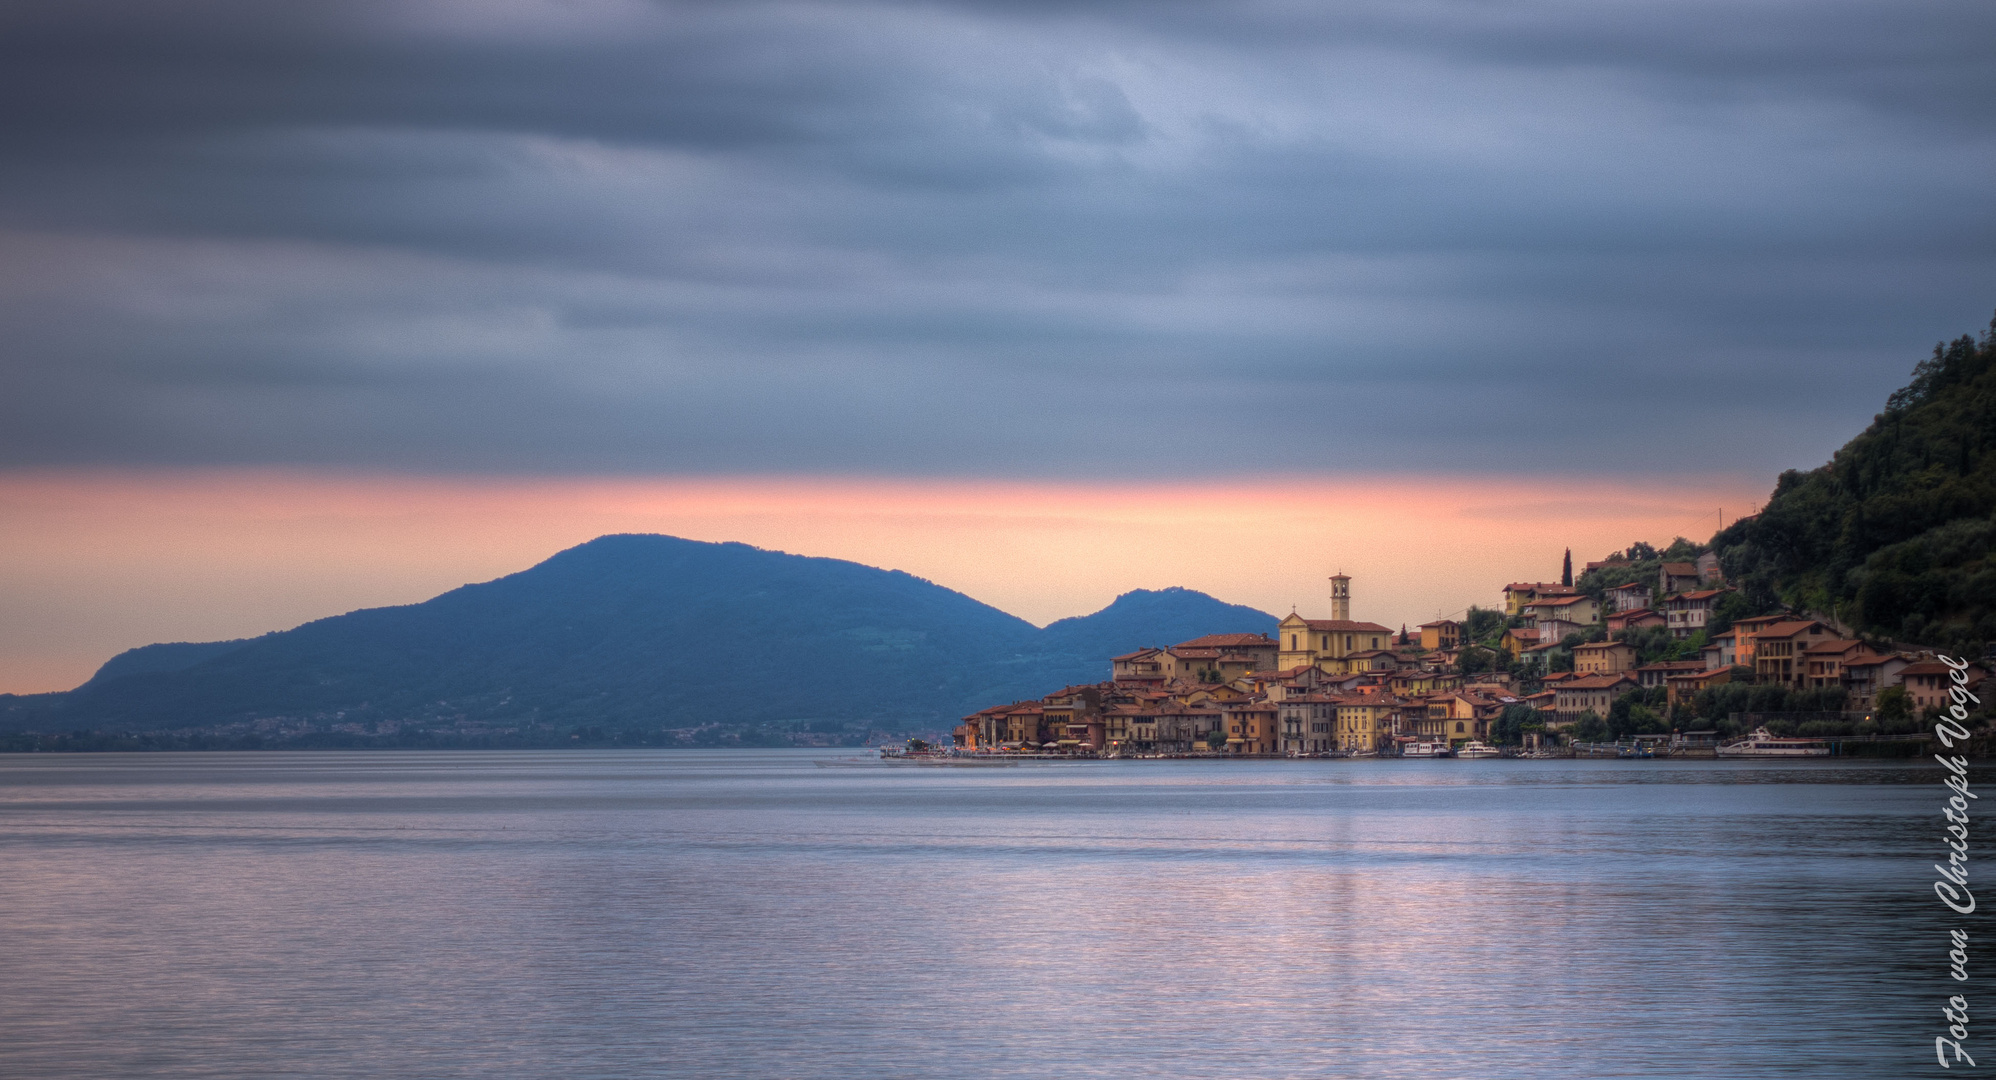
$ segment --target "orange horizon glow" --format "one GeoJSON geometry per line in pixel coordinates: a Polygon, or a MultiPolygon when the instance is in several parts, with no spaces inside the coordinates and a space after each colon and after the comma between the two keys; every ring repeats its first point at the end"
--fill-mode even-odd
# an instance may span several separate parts
{"type": "Polygon", "coordinates": [[[609,532],[655,532],[849,560],[912,573],[1039,624],[1098,610],[1129,589],[1182,586],[1270,612],[1328,616],[1328,574],[1353,575],[1353,616],[1397,627],[1496,603],[1505,582],[1556,579],[1562,550],[1572,548],[1576,566],[1643,539],[1661,545],[1679,534],[1703,541],[1718,525],[1759,508],[1769,484],[1731,475],[1670,479],[1348,475],[1119,483],[803,477],[639,478],[423,477],[276,469],[150,470],[24,470],[0,473],[0,603],[0,692],[27,693],[74,688],[115,652],[151,642],[243,638],[364,607],[418,602],[454,587],[523,570],[560,550],[609,532]]]}

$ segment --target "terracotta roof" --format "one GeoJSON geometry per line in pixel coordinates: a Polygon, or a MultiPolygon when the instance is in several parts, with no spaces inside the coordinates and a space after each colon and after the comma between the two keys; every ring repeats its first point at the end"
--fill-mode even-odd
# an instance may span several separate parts
{"type": "Polygon", "coordinates": [[[1608,588],[1606,591],[1640,590],[1645,591],[1648,589],[1647,583],[1641,582],[1632,582],[1608,588]]]}
{"type": "Polygon", "coordinates": [[[1590,598],[1581,593],[1571,595],[1560,595],[1537,600],[1530,606],[1539,607],[1550,607],[1569,606],[1590,598]]]}
{"type": "Polygon", "coordinates": [[[1398,633],[1389,628],[1373,623],[1348,620],[1303,620],[1311,631],[1335,632],[1398,633]]]}
{"type": "Polygon", "coordinates": [[[1647,671],[1666,672],[1693,670],[1702,670],[1705,666],[1702,660],[1680,660],[1658,662],[1642,666],[1634,669],[1639,672],[1647,671]]]}
{"type": "Polygon", "coordinates": [[[1789,637],[1806,631],[1813,626],[1823,626],[1827,631],[1828,627],[1816,620],[1792,620],[1769,625],[1756,632],[1755,639],[1789,637]]]}
{"type": "Polygon", "coordinates": [[[1585,643],[1575,646],[1575,651],[1588,650],[1600,650],[1614,648],[1634,648],[1623,641],[1604,641],[1598,642],[1585,643]]]}
{"type": "MultiPolygon", "coordinates": [[[[1951,666],[1938,661],[1922,661],[1911,664],[1900,671],[1899,676],[1941,674],[1950,673],[1956,669],[1951,666]]],[[[1981,663],[1970,663],[1970,670],[1986,670],[1981,663]]]]}
{"type": "Polygon", "coordinates": [[[1616,673],[1583,676],[1564,681],[1558,684],[1560,689],[1574,689],[1578,690],[1610,688],[1623,682],[1634,682],[1627,673],[1616,673]]]}
{"type": "Polygon", "coordinates": [[[1679,594],[1672,598],[1678,600],[1694,600],[1705,599],[1718,596],[1730,591],[1730,589],[1707,589],[1690,591],[1679,594]]]}
{"type": "Polygon", "coordinates": [[[1861,640],[1849,639],[1826,639],[1814,643],[1805,648],[1804,653],[1841,654],[1864,644],[1861,640]]]}
{"type": "Polygon", "coordinates": [[[1682,562],[1668,562],[1662,564],[1661,570],[1672,576],[1684,576],[1695,577],[1700,575],[1695,563],[1682,562]]]}
{"type": "Polygon", "coordinates": [[[1127,661],[1160,654],[1164,651],[1156,648],[1146,648],[1118,656],[1112,657],[1112,661],[1127,661]]]}
{"type": "Polygon", "coordinates": [[[1443,619],[1425,623],[1419,624],[1420,628],[1447,626],[1457,626],[1459,624],[1452,620],[1443,619]]]}
{"type": "Polygon", "coordinates": [[[1894,653],[1884,653],[1866,652],[1845,661],[1843,667],[1848,668],[1879,665],[1897,659],[1903,659],[1894,653]]]}
{"type": "Polygon", "coordinates": [[[1235,649],[1246,647],[1275,647],[1277,642],[1263,634],[1252,634],[1239,633],[1207,635],[1180,643],[1174,648],[1212,648],[1235,649]]]}

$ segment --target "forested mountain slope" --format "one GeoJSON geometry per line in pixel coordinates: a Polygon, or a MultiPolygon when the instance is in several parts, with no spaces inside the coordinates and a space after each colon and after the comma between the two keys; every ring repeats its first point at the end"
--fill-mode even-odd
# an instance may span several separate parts
{"type": "Polygon", "coordinates": [[[1816,470],[1784,472],[1763,512],[1720,531],[1713,540],[1729,579],[1743,587],[1756,608],[1779,602],[1835,616],[1865,635],[1977,654],[1996,637],[1996,432],[1996,325],[1978,341],[1966,335],[1935,347],[1932,357],[1917,364],[1910,384],[1893,394],[1869,427],[1816,470]]]}

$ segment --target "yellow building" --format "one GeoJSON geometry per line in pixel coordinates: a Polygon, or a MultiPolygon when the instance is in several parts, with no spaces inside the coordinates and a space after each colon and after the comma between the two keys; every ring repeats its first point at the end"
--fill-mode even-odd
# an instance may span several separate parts
{"type": "Polygon", "coordinates": [[[1453,621],[1444,619],[1422,624],[1419,628],[1420,632],[1420,644],[1423,649],[1431,651],[1457,649],[1461,644],[1461,625],[1453,621]]]}
{"type": "Polygon", "coordinates": [[[1458,691],[1428,696],[1425,715],[1417,727],[1418,733],[1432,739],[1453,743],[1484,738],[1490,734],[1490,724],[1501,714],[1502,708],[1497,701],[1478,695],[1458,691]]]}
{"type": "Polygon", "coordinates": [[[1554,620],[1587,626],[1600,620],[1599,606],[1593,598],[1579,592],[1547,596],[1543,595],[1526,605],[1526,614],[1534,618],[1542,624],[1554,620]]]}
{"type": "Polygon", "coordinates": [[[1337,749],[1347,751],[1374,751],[1384,748],[1396,733],[1394,721],[1404,704],[1396,699],[1368,695],[1359,697],[1349,697],[1339,700],[1336,710],[1335,731],[1337,749]]]}
{"type": "Polygon", "coordinates": [[[1262,755],[1278,753],[1278,707],[1265,702],[1247,701],[1220,707],[1227,734],[1226,747],[1229,752],[1238,755],[1262,755]]]}
{"type": "Polygon", "coordinates": [[[1506,630],[1500,642],[1500,646],[1514,661],[1520,658],[1525,651],[1539,645],[1537,627],[1515,627],[1506,630]]]}
{"type": "Polygon", "coordinates": [[[1275,641],[1262,634],[1210,635],[1163,649],[1148,649],[1112,658],[1112,674],[1117,681],[1140,682],[1161,682],[1177,679],[1192,681],[1228,681],[1258,671],[1271,670],[1278,652],[1275,641]]]}
{"type": "Polygon", "coordinates": [[[1386,649],[1391,645],[1394,631],[1376,623],[1353,621],[1350,617],[1350,577],[1341,573],[1332,577],[1332,618],[1327,620],[1306,619],[1294,612],[1279,624],[1277,639],[1280,650],[1276,663],[1277,668],[1284,671],[1305,666],[1318,666],[1333,674],[1344,674],[1349,666],[1344,660],[1353,654],[1386,649]]]}
{"type": "Polygon", "coordinates": [[[1576,672],[1582,674],[1612,674],[1635,669],[1637,654],[1633,646],[1621,641],[1604,641],[1578,645],[1573,650],[1576,672]]]}
{"type": "Polygon", "coordinates": [[[1505,613],[1509,616],[1525,615],[1525,608],[1540,598],[1561,595],[1573,595],[1579,591],[1573,587],[1556,583],[1510,583],[1504,589],[1505,613]]]}

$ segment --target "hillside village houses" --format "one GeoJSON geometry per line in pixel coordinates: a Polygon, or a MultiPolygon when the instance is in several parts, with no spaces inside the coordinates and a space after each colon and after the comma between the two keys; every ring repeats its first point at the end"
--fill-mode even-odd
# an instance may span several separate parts
{"type": "Polygon", "coordinates": [[[1947,668],[1928,657],[1880,651],[1822,621],[1785,614],[1734,619],[1728,629],[1705,640],[1696,658],[1638,664],[1638,650],[1621,635],[1652,626],[1667,627],[1672,639],[1687,640],[1704,633],[1728,589],[1710,555],[1693,562],[1663,562],[1654,581],[1634,581],[1601,590],[1601,601],[1569,584],[1512,582],[1501,591],[1507,624],[1496,644],[1524,676],[1520,686],[1504,670],[1464,674],[1465,624],[1448,618],[1422,623],[1417,634],[1351,618],[1352,579],[1341,572],[1330,577],[1331,619],[1311,619],[1294,612],[1279,622],[1274,638],[1258,633],[1215,634],[1111,657],[1107,682],[1063,688],[1038,700],[991,706],[962,719],[953,741],[971,753],[1066,753],[1105,756],[1393,754],[1415,741],[1453,745],[1492,738],[1507,709],[1528,706],[1554,735],[1591,715],[1606,716],[1625,693],[1663,689],[1666,709],[1740,677],[1793,690],[1844,688],[1848,709],[1866,712],[1889,686],[1905,686],[1917,709],[1946,705],[1947,668]]]}

